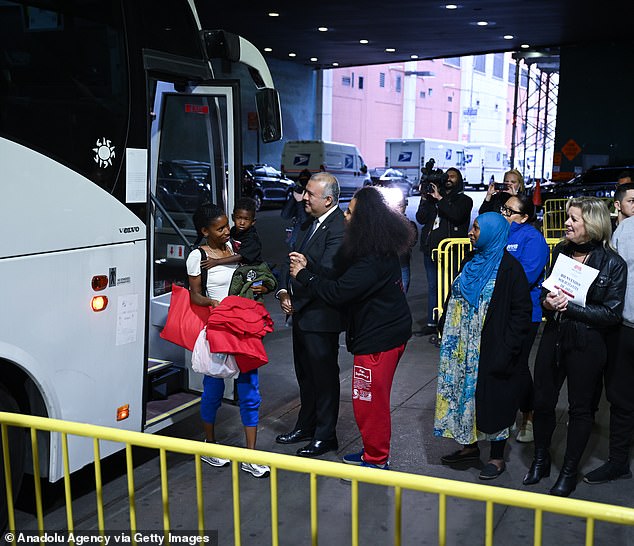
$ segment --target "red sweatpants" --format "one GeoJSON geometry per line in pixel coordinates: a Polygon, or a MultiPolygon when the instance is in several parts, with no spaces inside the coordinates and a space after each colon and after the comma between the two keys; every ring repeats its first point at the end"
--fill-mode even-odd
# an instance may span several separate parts
{"type": "Polygon", "coordinates": [[[390,397],[393,379],[397,365],[405,349],[405,344],[388,351],[364,355],[355,355],[353,360],[352,401],[355,418],[361,434],[364,448],[363,458],[367,463],[382,465],[388,461],[389,456],[391,432],[390,397]]]}

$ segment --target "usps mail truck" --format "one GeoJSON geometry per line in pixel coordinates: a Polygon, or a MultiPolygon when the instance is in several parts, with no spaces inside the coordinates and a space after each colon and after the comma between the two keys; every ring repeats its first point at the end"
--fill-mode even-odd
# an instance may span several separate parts
{"type": "Polygon", "coordinates": [[[370,181],[368,175],[363,172],[365,164],[357,147],[351,144],[314,140],[296,140],[286,142],[283,149],[281,167],[282,172],[288,177],[295,180],[304,169],[308,169],[313,174],[322,171],[326,171],[334,175],[339,181],[341,192],[341,197],[345,199],[351,198],[355,191],[370,181]]]}
{"type": "Polygon", "coordinates": [[[461,168],[464,160],[464,143],[428,138],[420,139],[386,139],[386,167],[396,169],[402,172],[417,184],[421,175],[421,170],[430,159],[434,159],[434,168],[445,170],[450,167],[461,168]]]}

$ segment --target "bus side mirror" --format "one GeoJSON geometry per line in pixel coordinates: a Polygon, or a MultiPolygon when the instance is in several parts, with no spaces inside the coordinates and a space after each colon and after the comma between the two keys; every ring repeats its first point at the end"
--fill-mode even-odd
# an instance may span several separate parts
{"type": "Polygon", "coordinates": [[[279,96],[277,90],[270,88],[263,88],[256,91],[256,102],[261,138],[264,143],[268,143],[278,141],[282,139],[282,123],[279,96]]]}

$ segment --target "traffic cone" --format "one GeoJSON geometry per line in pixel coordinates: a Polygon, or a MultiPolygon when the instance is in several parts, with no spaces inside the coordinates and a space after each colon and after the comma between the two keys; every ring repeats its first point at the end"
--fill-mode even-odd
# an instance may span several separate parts
{"type": "Polygon", "coordinates": [[[536,179],[532,198],[534,206],[540,206],[542,205],[542,201],[540,184],[540,180],[536,179]]]}

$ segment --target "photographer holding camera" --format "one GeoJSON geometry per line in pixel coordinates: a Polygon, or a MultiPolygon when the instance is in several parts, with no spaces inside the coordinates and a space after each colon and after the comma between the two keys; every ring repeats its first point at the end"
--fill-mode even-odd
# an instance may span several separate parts
{"type": "Polygon", "coordinates": [[[472,199],[464,193],[464,185],[463,178],[459,170],[455,168],[450,168],[444,173],[435,173],[428,177],[427,182],[421,190],[422,196],[416,215],[416,219],[422,226],[420,247],[423,254],[428,286],[428,303],[427,326],[417,335],[430,335],[437,331],[434,309],[437,305],[437,265],[432,256],[432,251],[437,248],[440,242],[446,238],[467,237],[473,203],[472,199]]]}
{"type": "Polygon", "coordinates": [[[281,212],[281,217],[291,221],[291,227],[287,228],[287,243],[290,249],[294,249],[299,234],[306,221],[312,221],[312,219],[305,210],[303,199],[303,195],[308,181],[311,177],[311,173],[308,169],[304,169],[300,173],[295,185],[289,194],[281,212]]]}
{"type": "Polygon", "coordinates": [[[497,183],[493,182],[489,184],[485,198],[479,210],[479,215],[488,212],[500,212],[501,208],[511,196],[525,193],[525,188],[523,176],[517,169],[511,169],[504,174],[504,178],[502,183],[497,183]]]}

